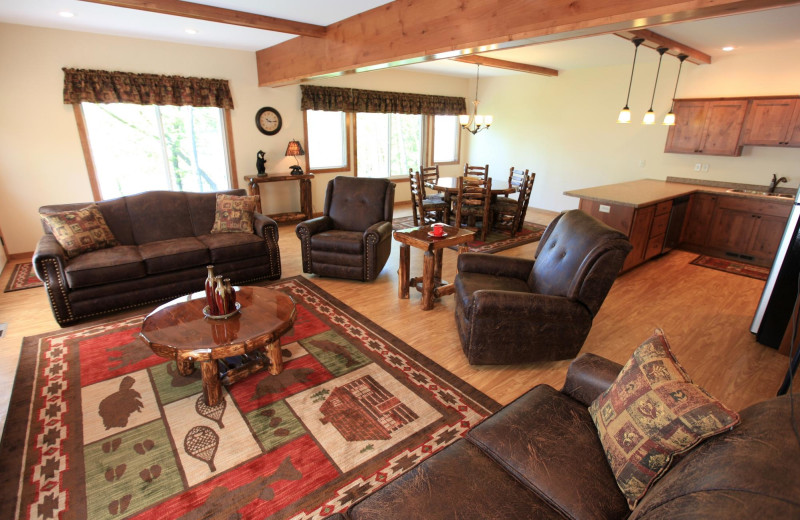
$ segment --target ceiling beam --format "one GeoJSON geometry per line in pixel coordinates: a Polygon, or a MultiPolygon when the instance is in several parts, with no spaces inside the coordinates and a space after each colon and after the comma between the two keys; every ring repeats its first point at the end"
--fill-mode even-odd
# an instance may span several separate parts
{"type": "Polygon", "coordinates": [[[558,70],[539,66],[497,59],[478,55],[471,55],[452,58],[455,61],[487,66],[491,67],[553,77],[558,75],[558,70]]]}
{"type": "Polygon", "coordinates": [[[291,34],[311,38],[323,38],[326,34],[326,27],[245,12],[178,0],[81,0],[81,1],[158,13],[259,29],[291,34]]]}
{"type": "Polygon", "coordinates": [[[639,37],[645,40],[642,45],[655,49],[662,47],[668,48],[667,54],[675,55],[684,54],[688,56],[687,61],[697,64],[711,64],[711,57],[703,52],[661,35],[647,29],[616,32],[616,35],[629,40],[639,37]]]}
{"type": "Polygon", "coordinates": [[[611,33],[663,24],[748,12],[800,3],[796,0],[578,0],[567,2],[560,0],[438,0],[434,3],[411,0],[397,0],[330,25],[324,38],[299,37],[256,52],[259,86],[276,86],[296,83],[307,79],[359,72],[553,41],[611,33]]]}

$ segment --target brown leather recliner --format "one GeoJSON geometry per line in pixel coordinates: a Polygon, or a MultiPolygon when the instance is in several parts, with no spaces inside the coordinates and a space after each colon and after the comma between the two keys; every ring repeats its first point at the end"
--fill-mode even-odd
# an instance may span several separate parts
{"type": "Polygon", "coordinates": [[[574,358],[580,350],[590,330],[592,322],[632,247],[625,235],[579,210],[572,210],[561,214],[548,226],[539,244],[535,260],[471,253],[460,254],[455,282],[456,305],[455,316],[462,347],[470,364],[508,364],[574,358]]]}
{"type": "Polygon", "coordinates": [[[296,233],[301,242],[301,252],[304,272],[325,276],[370,281],[376,278],[388,260],[391,250],[392,225],[395,185],[387,179],[363,178],[337,176],[328,183],[322,216],[302,222],[296,226],[296,233]]]}

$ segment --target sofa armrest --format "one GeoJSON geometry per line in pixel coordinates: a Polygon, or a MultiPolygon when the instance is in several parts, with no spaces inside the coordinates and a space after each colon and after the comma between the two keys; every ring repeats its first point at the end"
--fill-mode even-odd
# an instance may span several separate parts
{"type": "Polygon", "coordinates": [[[617,363],[591,353],[584,353],[578,357],[570,364],[564,385],[561,392],[588,406],[614,382],[623,367],[617,363]]]}
{"type": "Polygon", "coordinates": [[[510,277],[525,280],[529,277],[534,264],[533,260],[521,258],[498,256],[490,254],[480,253],[463,253],[458,256],[458,272],[468,272],[510,277]]]}
{"type": "Polygon", "coordinates": [[[66,278],[65,271],[68,261],[64,250],[51,234],[46,234],[39,240],[32,260],[37,277],[44,282],[51,304],[52,311],[58,323],[63,326],[75,319],[68,296],[69,290],[66,278]]]}
{"type": "Polygon", "coordinates": [[[375,243],[380,242],[388,238],[391,238],[392,232],[392,225],[390,221],[382,221],[368,227],[364,233],[364,240],[369,244],[371,236],[375,243]]]}
{"type": "Polygon", "coordinates": [[[256,212],[254,215],[254,233],[261,238],[267,238],[267,236],[272,236],[277,243],[278,237],[278,226],[276,221],[265,215],[256,212]]]}
{"type": "Polygon", "coordinates": [[[40,280],[45,281],[44,259],[50,259],[55,261],[59,271],[63,275],[67,262],[67,257],[64,250],[52,234],[45,234],[38,242],[32,258],[34,269],[37,276],[40,280]]]}
{"type": "Polygon", "coordinates": [[[299,223],[296,227],[296,235],[301,239],[305,237],[309,237],[320,232],[332,229],[333,225],[333,220],[328,216],[320,216],[299,223]]]}
{"type": "Polygon", "coordinates": [[[515,319],[530,321],[548,322],[553,321],[563,322],[568,316],[583,316],[587,313],[585,307],[581,304],[563,297],[530,293],[500,290],[479,290],[474,293],[471,308],[471,318],[486,318],[490,316],[509,316],[515,319]]]}

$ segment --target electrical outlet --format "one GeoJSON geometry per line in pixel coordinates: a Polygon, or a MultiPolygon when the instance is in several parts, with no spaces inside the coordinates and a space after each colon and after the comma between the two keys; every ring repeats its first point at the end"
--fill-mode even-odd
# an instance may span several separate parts
{"type": "Polygon", "coordinates": [[[646,161],[643,159],[639,161],[639,167],[644,168],[646,165],[646,161]]]}
{"type": "Polygon", "coordinates": [[[702,166],[702,171],[704,172],[708,172],[709,170],[709,164],[705,163],[702,166]]]}
{"type": "Polygon", "coordinates": [[[701,169],[701,163],[696,163],[694,166],[694,171],[699,172],[701,169]]]}
{"type": "Polygon", "coordinates": [[[598,210],[599,212],[604,213],[610,213],[610,207],[611,206],[607,205],[600,204],[598,210]]]}

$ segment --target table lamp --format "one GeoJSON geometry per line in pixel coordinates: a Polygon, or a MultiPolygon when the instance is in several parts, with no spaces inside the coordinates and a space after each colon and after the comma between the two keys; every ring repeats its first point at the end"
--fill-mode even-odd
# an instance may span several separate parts
{"type": "Polygon", "coordinates": [[[303,156],[305,153],[303,148],[300,142],[296,140],[291,140],[288,145],[284,156],[293,156],[298,164],[290,167],[291,171],[291,175],[303,175],[303,171],[296,156],[303,156]]]}

